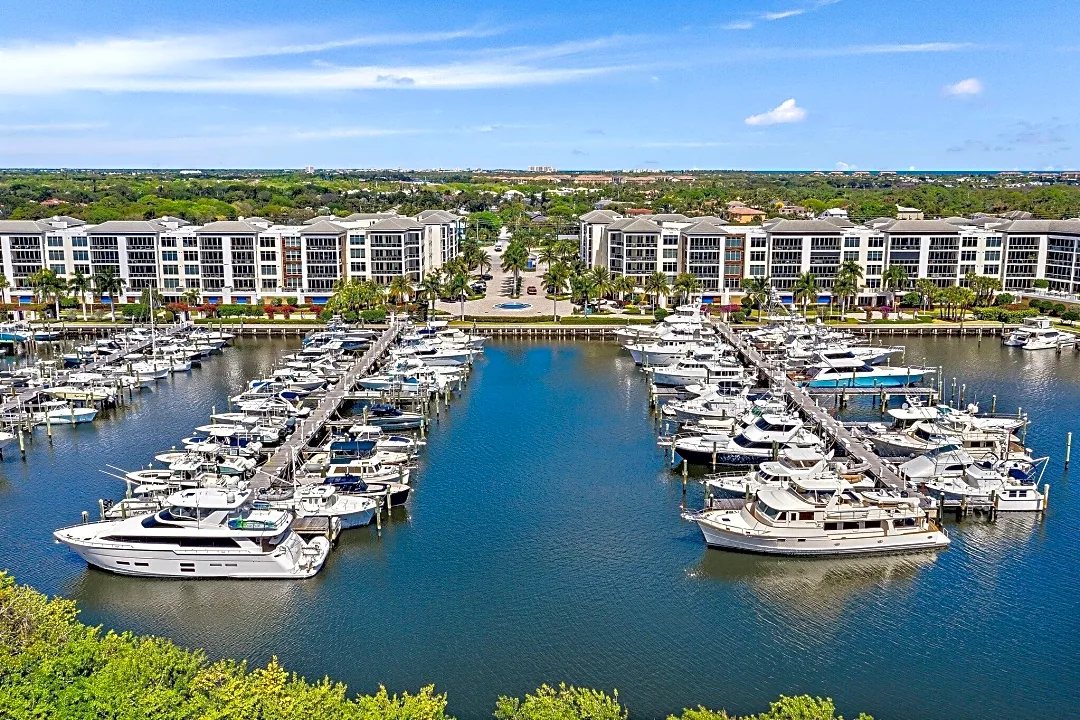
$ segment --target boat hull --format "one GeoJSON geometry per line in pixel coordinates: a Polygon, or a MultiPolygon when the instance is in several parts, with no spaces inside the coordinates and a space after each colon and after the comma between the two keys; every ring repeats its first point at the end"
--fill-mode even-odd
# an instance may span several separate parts
{"type": "Polygon", "coordinates": [[[711,547],[734,551],[773,555],[812,557],[877,554],[939,550],[948,546],[950,540],[943,532],[932,530],[902,535],[857,537],[850,536],[818,536],[802,538],[789,537],[783,538],[742,535],[732,530],[720,530],[708,521],[698,520],[697,524],[707,544],[711,547]]]}

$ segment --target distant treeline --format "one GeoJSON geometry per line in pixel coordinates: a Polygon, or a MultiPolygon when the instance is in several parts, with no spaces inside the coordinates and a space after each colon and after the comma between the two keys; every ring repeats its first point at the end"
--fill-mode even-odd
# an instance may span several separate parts
{"type": "Polygon", "coordinates": [[[397,173],[313,174],[287,172],[221,171],[199,175],[181,175],[175,172],[8,171],[0,173],[0,219],[38,219],[61,213],[96,223],[116,219],[145,219],[169,214],[196,223],[245,216],[261,216],[277,222],[296,223],[326,212],[339,215],[393,210],[410,216],[427,209],[444,209],[467,213],[484,235],[494,223],[514,227],[531,222],[529,213],[541,213],[553,227],[566,226],[601,199],[613,201],[616,208],[635,207],[691,214],[722,214],[728,201],[737,200],[775,215],[780,203],[798,204],[814,214],[829,207],[846,207],[854,220],[895,216],[897,204],[921,209],[930,217],[1025,210],[1042,219],[1080,216],[1080,186],[1058,177],[974,175],[824,176],[805,173],[729,173],[700,175],[692,182],[661,182],[594,186],[569,194],[558,194],[556,183],[497,181],[481,175],[439,173],[418,177],[397,173]]]}
{"type": "MultiPolygon", "coordinates": [[[[349,696],[346,686],[326,678],[313,683],[285,670],[275,659],[263,668],[249,669],[245,663],[227,659],[211,662],[203,652],[183,649],[165,639],[102,630],[79,623],[74,601],[58,598],[51,599],[0,572],[0,717],[15,720],[47,719],[188,720],[218,719],[255,720],[454,720],[446,713],[447,697],[428,686],[413,694],[390,695],[383,687],[376,694],[349,696]]],[[[556,688],[544,686],[523,698],[500,697],[494,709],[495,720],[627,720],[629,713],[616,694],[561,685],[556,688]]],[[[779,699],[768,711],[744,720],[831,720],[836,717],[832,700],[804,696],[779,699]]],[[[698,707],[668,720],[732,720],[725,712],[698,707]]]]}

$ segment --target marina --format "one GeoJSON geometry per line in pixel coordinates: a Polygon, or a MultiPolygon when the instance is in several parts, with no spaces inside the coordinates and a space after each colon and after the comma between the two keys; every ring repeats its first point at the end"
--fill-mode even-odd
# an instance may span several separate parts
{"type": "MultiPolygon", "coordinates": [[[[601,685],[619,677],[620,693],[647,715],[683,700],[709,702],[716,666],[693,657],[718,640],[770,671],[759,679],[731,681],[734,702],[748,706],[784,689],[767,676],[781,674],[802,689],[826,691],[873,711],[876,696],[915,714],[921,704],[902,701],[909,682],[926,682],[930,692],[964,698],[976,714],[1002,708],[992,696],[935,671],[962,651],[982,663],[993,682],[1016,677],[1016,665],[1036,662],[1023,638],[1002,623],[1033,581],[1064,589],[1062,563],[1075,562],[1067,516],[1075,501],[1067,483],[1061,484],[1047,513],[1004,514],[996,521],[944,518],[952,543],[943,553],[832,560],[779,560],[704,549],[699,532],[679,515],[704,503],[704,486],[691,481],[684,496],[680,467],[669,469],[666,449],[656,447],[648,383],[615,343],[516,341],[489,342],[462,394],[433,421],[416,468],[423,492],[396,509],[381,533],[342,531],[321,573],[306,581],[220,581],[195,584],[125,578],[92,570],[47,537],[59,523],[44,518],[35,498],[67,486],[62,508],[50,508],[47,515],[72,522],[118,485],[93,467],[81,468],[67,449],[74,439],[132,467],[207,421],[207,406],[222,408],[254,378],[271,376],[296,341],[237,339],[218,373],[176,375],[110,418],[29,444],[26,464],[7,458],[5,494],[14,522],[0,528],[6,542],[21,548],[12,569],[41,587],[79,599],[89,620],[167,634],[183,642],[260,660],[274,654],[305,672],[331,672],[361,689],[377,681],[411,685],[427,674],[449,675],[459,717],[480,717],[508,681],[526,686],[544,677],[563,677],[567,656],[582,668],[567,679],[601,685]],[[902,646],[922,660],[919,668],[903,665],[904,678],[834,691],[838,678],[804,666],[838,660],[849,669],[871,659],[887,668],[902,646]],[[365,638],[358,621],[333,610],[346,600],[379,609],[364,617],[381,629],[379,636],[327,654],[331,633],[365,638]],[[250,594],[272,601],[284,613],[262,638],[231,630],[239,623],[258,623],[250,594]],[[805,621],[841,618],[862,628],[841,645],[805,632],[805,621]],[[479,670],[480,684],[454,679],[462,658],[437,652],[448,643],[475,647],[463,662],[479,670]],[[992,637],[947,609],[955,603],[975,601],[983,607],[979,627],[994,623],[992,637]],[[121,428],[132,422],[159,428],[154,437],[131,442],[121,428]],[[670,641],[657,641],[639,615],[663,616],[670,641]],[[938,628],[938,639],[924,649],[911,645],[926,622],[938,628]],[[596,654],[583,650],[573,636],[586,627],[597,636],[596,654]],[[335,622],[313,630],[299,619],[310,612],[328,614],[335,622]],[[703,636],[700,619],[721,609],[726,620],[703,636]],[[422,597],[451,587],[452,606],[422,597]],[[894,634],[886,643],[874,632],[886,616],[894,634]],[[521,638],[520,627],[540,629],[545,642],[521,638]],[[403,596],[412,613],[405,617],[389,609],[403,596]],[[544,599],[529,607],[516,600],[523,591],[544,599]],[[783,636],[799,637],[799,653],[787,651],[783,636]],[[522,642],[534,659],[526,664],[516,659],[522,642]],[[778,631],[766,631],[755,618],[766,615],[778,631]],[[388,641],[403,651],[388,656],[382,649],[388,641]],[[482,672],[489,662],[503,668],[497,675],[482,672]],[[525,509],[546,506],[542,520],[525,509]],[[480,554],[490,558],[489,567],[471,561],[480,554]],[[523,385],[520,378],[548,378],[523,385]]],[[[1080,394],[1069,375],[1076,356],[1022,352],[995,344],[925,338],[906,352],[920,364],[964,368],[969,400],[1033,408],[1029,445],[1063,449],[1065,428],[1039,421],[1080,394]]],[[[872,423],[881,416],[871,397],[852,395],[841,416],[844,421],[872,423]]],[[[1049,589],[1036,595],[1058,633],[1068,633],[1069,615],[1051,610],[1068,596],[1049,589]]],[[[1038,686],[1023,686],[1028,705],[1053,709],[1060,700],[1038,686]]],[[[353,391],[349,401],[380,401],[387,393],[353,391]]],[[[1048,678],[1074,672],[1067,667],[1038,666],[1048,678]]],[[[1048,479],[1062,475],[1059,453],[1049,461],[1048,479]]],[[[316,535],[329,531],[325,522],[300,520],[316,535]]],[[[357,420],[342,416],[326,425],[346,430],[357,420]]],[[[708,468],[690,467],[690,479],[701,479],[708,468]]],[[[404,408],[423,406],[417,398],[402,398],[404,408]]]]}

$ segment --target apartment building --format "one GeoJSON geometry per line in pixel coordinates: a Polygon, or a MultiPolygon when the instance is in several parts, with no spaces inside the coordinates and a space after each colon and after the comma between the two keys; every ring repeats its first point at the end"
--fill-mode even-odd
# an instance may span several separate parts
{"type": "Polygon", "coordinates": [[[197,226],[175,216],[137,221],[112,221],[91,225],[74,218],[59,216],[39,221],[0,220],[0,269],[13,288],[11,295],[18,302],[34,302],[28,278],[44,266],[67,278],[79,272],[89,277],[109,269],[125,280],[122,301],[135,302],[146,288],[157,288],[168,301],[181,300],[188,291],[197,290],[202,301],[212,303],[256,303],[267,297],[291,296],[318,304],[328,300],[338,280],[356,278],[387,283],[396,275],[405,274],[414,282],[456,257],[465,234],[465,219],[445,211],[426,211],[414,219],[390,213],[357,213],[344,218],[330,217],[313,218],[302,225],[277,225],[257,216],[197,226]]]}
{"type": "Polygon", "coordinates": [[[979,216],[971,218],[952,217],[941,220],[878,218],[857,225],[840,212],[812,220],[772,219],[758,226],[731,225],[716,217],[687,218],[681,215],[639,215],[629,219],[603,209],[581,215],[580,253],[587,266],[605,264],[612,272],[630,275],[641,280],[659,269],[670,275],[687,270],[700,278],[704,293],[727,291],[738,294],[744,277],[769,277],[784,301],[789,301],[797,277],[806,271],[814,274],[826,300],[842,263],[857,261],[864,273],[859,301],[863,303],[884,302],[886,295],[882,276],[890,264],[905,268],[909,287],[922,278],[942,287],[964,284],[969,273],[1000,278],[1005,290],[1030,289],[1035,279],[1046,278],[1054,290],[1080,292],[1080,220],[1040,220],[979,216]]]}

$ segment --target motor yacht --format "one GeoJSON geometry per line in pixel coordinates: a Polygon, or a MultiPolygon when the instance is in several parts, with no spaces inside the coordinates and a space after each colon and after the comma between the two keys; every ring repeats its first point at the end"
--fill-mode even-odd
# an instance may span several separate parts
{"type": "Polygon", "coordinates": [[[1076,344],[1078,339],[1076,334],[1057,330],[1053,326],[1052,318],[1044,316],[1029,318],[1024,318],[1021,326],[1013,330],[1008,336],[1003,339],[1003,345],[1014,347],[1020,347],[1026,350],[1058,349],[1063,346],[1076,344]]]}
{"type": "Polygon", "coordinates": [[[378,500],[359,495],[349,495],[340,493],[334,485],[326,484],[297,485],[289,498],[269,501],[270,507],[289,510],[299,518],[314,517],[327,517],[340,519],[342,529],[361,527],[370,524],[378,507],[378,500]]]}
{"type": "Polygon", "coordinates": [[[677,437],[674,442],[674,451],[690,463],[728,465],[734,466],[751,465],[774,458],[783,449],[791,447],[821,447],[822,440],[805,429],[801,420],[792,415],[763,414],[737,434],[711,434],[677,437]]]}
{"type": "Polygon", "coordinates": [[[849,555],[943,549],[951,543],[945,531],[928,518],[919,496],[890,490],[857,491],[844,481],[820,483],[813,479],[793,479],[783,486],[762,486],[739,509],[724,507],[704,510],[683,516],[697,524],[707,544],[718,548],[766,554],[800,556],[849,555]]]}
{"type": "Polygon", "coordinates": [[[762,461],[757,468],[746,473],[729,473],[707,476],[704,481],[710,496],[722,498],[747,498],[761,487],[770,486],[778,487],[789,481],[814,479],[817,483],[830,482],[838,484],[842,481],[858,490],[869,490],[875,488],[875,482],[860,469],[847,463],[830,461],[830,457],[813,448],[789,447],[780,452],[778,461],[762,461]]]}
{"type": "Polygon", "coordinates": [[[680,387],[697,383],[714,384],[723,389],[734,391],[753,384],[753,380],[741,365],[688,358],[683,358],[670,365],[657,367],[651,371],[653,383],[659,386],[672,387],[680,387]]]}
{"type": "Polygon", "coordinates": [[[146,577],[195,578],[285,579],[308,578],[319,572],[330,550],[330,541],[323,537],[316,537],[305,543],[293,530],[289,511],[254,505],[251,491],[194,488],[180,491],[168,497],[165,508],[151,515],[75,525],[57,530],[54,535],[57,541],[69,547],[89,564],[114,573],[146,577]]]}
{"type": "Polygon", "coordinates": [[[812,387],[859,388],[878,387],[882,388],[895,387],[905,387],[934,372],[932,368],[882,366],[878,365],[871,365],[863,360],[842,358],[808,365],[803,372],[791,373],[791,379],[801,385],[812,387]]]}

